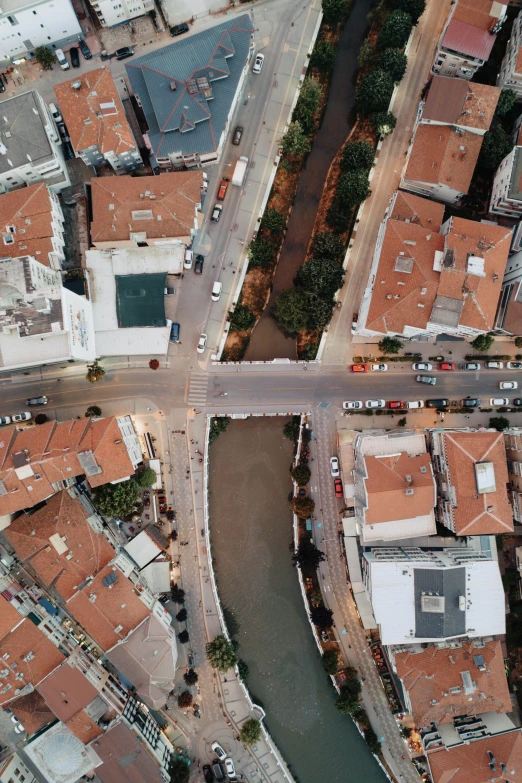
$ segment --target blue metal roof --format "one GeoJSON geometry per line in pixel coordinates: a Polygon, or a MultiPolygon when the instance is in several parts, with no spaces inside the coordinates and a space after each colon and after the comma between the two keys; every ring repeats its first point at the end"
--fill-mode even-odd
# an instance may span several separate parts
{"type": "Polygon", "coordinates": [[[148,136],[156,157],[165,157],[170,153],[211,153],[217,149],[243,69],[249,53],[251,36],[254,31],[249,15],[245,14],[141,57],[126,66],[127,74],[134,94],[139,96],[149,128],[148,136]]]}

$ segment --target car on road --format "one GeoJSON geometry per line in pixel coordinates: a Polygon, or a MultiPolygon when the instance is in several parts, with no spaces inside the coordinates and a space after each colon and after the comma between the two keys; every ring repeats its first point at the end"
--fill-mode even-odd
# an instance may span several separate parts
{"type": "Polygon", "coordinates": [[[507,398],[490,398],[490,405],[493,406],[498,407],[496,406],[501,407],[509,405],[509,399],[507,398]]]}
{"type": "Polygon", "coordinates": [[[22,724],[18,723],[14,728],[15,733],[20,734],[25,732],[25,730],[22,724]]]}
{"type": "Polygon", "coordinates": [[[214,760],[212,764],[212,768],[215,778],[217,782],[224,781],[225,777],[222,765],[218,760],[214,760]]]}
{"type": "Polygon", "coordinates": [[[405,403],[402,401],[388,401],[387,406],[390,409],[401,409],[405,408],[405,403]]]}
{"type": "Polygon", "coordinates": [[[23,412],[21,413],[12,415],[11,419],[13,423],[30,420],[32,417],[32,413],[28,412],[23,412]]]}
{"type": "Polygon", "coordinates": [[[366,364],[352,364],[350,367],[350,371],[355,373],[360,372],[358,373],[367,372],[368,370],[368,365],[366,364]]]}
{"type": "Polygon", "coordinates": [[[342,482],[340,478],[336,478],[334,481],[334,485],[335,495],[336,498],[343,498],[343,487],[342,482]]]}
{"type": "Polygon", "coordinates": [[[230,781],[234,781],[238,778],[236,776],[235,767],[233,761],[231,758],[226,758],[224,764],[225,762],[225,769],[230,781]]]}
{"type": "Polygon", "coordinates": [[[487,361],[484,366],[488,369],[503,369],[503,362],[501,361],[487,361]]]}
{"type": "Polygon", "coordinates": [[[366,401],[365,406],[368,409],[381,409],[386,407],[386,403],[385,400],[380,399],[382,400],[370,400],[366,401]]]}
{"type": "Polygon", "coordinates": [[[354,334],[357,328],[358,318],[358,313],[356,312],[354,312],[352,318],[352,325],[351,330],[354,334]]]}
{"type": "MultiPolygon", "coordinates": [[[[522,407],[522,398],[515,398],[513,401],[513,405],[517,407],[522,407]]],[[[1,420],[0,423],[2,423],[1,420]]]]}
{"type": "Polygon", "coordinates": [[[344,401],[342,404],[343,409],[346,410],[359,410],[363,408],[364,407],[362,401],[344,401]]]}
{"type": "Polygon", "coordinates": [[[432,385],[436,385],[437,380],[436,377],[432,376],[424,375],[417,375],[415,380],[419,383],[422,383],[432,385]]]}
{"type": "Polygon", "coordinates": [[[222,283],[218,281],[214,282],[211,294],[211,300],[215,302],[217,302],[220,298],[222,290],[222,283]]]}
{"type": "Polygon", "coordinates": [[[406,402],[406,408],[409,409],[419,409],[424,407],[424,403],[421,399],[416,401],[410,401],[406,402]]]}
{"type": "Polygon", "coordinates": [[[452,371],[456,369],[456,365],[453,363],[445,362],[441,362],[437,364],[437,369],[440,371],[452,371]]]}
{"type": "Polygon", "coordinates": [[[170,337],[170,341],[175,343],[179,342],[180,334],[180,324],[176,322],[173,322],[171,326],[170,337]]]}
{"type": "Polygon", "coordinates": [[[5,91],[5,85],[2,79],[0,77],[0,93],[4,93],[5,91]]]}
{"type": "Polygon", "coordinates": [[[468,407],[473,408],[480,407],[481,403],[481,400],[477,398],[464,398],[466,399],[461,399],[459,403],[461,407],[468,407]]]}
{"type": "Polygon", "coordinates": [[[502,390],[510,390],[517,389],[518,387],[518,382],[514,381],[505,381],[499,383],[499,388],[502,390]]]}
{"type": "Polygon", "coordinates": [[[227,755],[223,748],[222,747],[218,742],[214,742],[211,747],[213,751],[220,761],[224,761],[226,759],[227,755]]]}
{"type": "Polygon", "coordinates": [[[184,269],[189,271],[192,267],[193,259],[193,252],[190,248],[186,248],[184,258],[184,269]]]}
{"type": "Polygon", "coordinates": [[[3,416],[5,417],[0,417],[0,425],[7,425],[11,423],[11,417],[7,416],[3,416]]]}
{"type": "Polygon", "coordinates": [[[57,48],[54,53],[57,60],[62,70],[68,70],[70,67],[69,63],[62,49],[57,48]]]}
{"type": "Polygon", "coordinates": [[[435,399],[428,399],[425,404],[427,408],[445,408],[450,406],[450,400],[445,398],[437,398],[435,399]]]}
{"type": "Polygon", "coordinates": [[[189,32],[189,25],[185,23],[182,23],[172,26],[169,31],[171,36],[173,37],[189,32]]]}
{"type": "Polygon", "coordinates": [[[29,406],[34,406],[47,405],[48,403],[48,397],[46,396],[42,396],[38,397],[28,398],[26,401],[26,405],[29,406]]]}
{"type": "Polygon", "coordinates": [[[522,369],[522,362],[516,361],[511,361],[507,362],[506,367],[508,369],[518,370],[522,369]]]}
{"type": "Polygon", "coordinates": [[[134,55],[134,49],[130,46],[126,46],[120,48],[115,51],[114,55],[117,60],[122,60],[130,57],[134,55]]]}
{"type": "Polygon", "coordinates": [[[53,117],[53,118],[57,124],[63,122],[63,119],[61,114],[59,110],[54,103],[50,103],[49,106],[49,110],[50,110],[53,117]]]}
{"type": "Polygon", "coordinates": [[[254,74],[259,74],[261,71],[263,67],[264,61],[264,54],[260,53],[258,53],[255,58],[254,64],[252,70],[254,74]]]}
{"type": "Polygon", "coordinates": [[[198,254],[195,258],[195,262],[194,271],[197,274],[202,274],[203,272],[204,260],[205,260],[203,256],[198,254]]]}
{"type": "Polygon", "coordinates": [[[214,207],[211,217],[211,222],[218,223],[221,217],[222,212],[223,208],[221,204],[216,204],[214,207]]]}
{"type": "Polygon", "coordinates": [[[203,333],[200,336],[197,347],[197,351],[198,353],[202,353],[205,351],[207,339],[207,334],[203,333]]]}
{"type": "Polygon", "coordinates": [[[463,369],[469,371],[479,371],[481,368],[481,363],[477,362],[469,362],[461,365],[461,369],[463,369]]]}
{"type": "Polygon", "coordinates": [[[69,51],[69,52],[71,59],[71,63],[74,69],[75,68],[79,68],[80,66],[80,60],[79,51],[77,47],[71,47],[69,51]]]}
{"type": "Polygon", "coordinates": [[[205,783],[213,783],[214,778],[210,765],[207,764],[202,767],[203,776],[204,774],[205,783]]]}
{"type": "Polygon", "coordinates": [[[331,474],[334,478],[339,477],[340,473],[339,466],[339,462],[337,457],[333,455],[330,459],[330,466],[331,474]]]}
{"type": "Polygon", "coordinates": [[[234,131],[232,140],[232,144],[238,146],[240,143],[244,130],[245,129],[241,126],[237,126],[234,131]]]}
{"type": "Polygon", "coordinates": [[[230,180],[226,177],[224,177],[221,181],[218,192],[217,197],[218,200],[223,201],[226,195],[226,194],[230,180]]]}
{"type": "Polygon", "coordinates": [[[384,372],[388,370],[388,364],[382,363],[378,364],[371,364],[370,368],[372,372],[384,372]]]}
{"type": "Polygon", "coordinates": [[[417,362],[412,364],[412,370],[417,371],[432,371],[433,367],[434,366],[430,363],[426,362],[417,362]]]}
{"type": "Polygon", "coordinates": [[[79,39],[78,44],[79,47],[85,59],[88,60],[92,59],[92,54],[87,44],[86,43],[83,39],[79,39]]]}

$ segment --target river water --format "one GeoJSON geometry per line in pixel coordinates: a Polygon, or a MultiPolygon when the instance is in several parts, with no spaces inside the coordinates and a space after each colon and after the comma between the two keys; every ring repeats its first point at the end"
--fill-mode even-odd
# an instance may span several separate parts
{"type": "Polygon", "coordinates": [[[252,418],[245,421],[233,421],[212,445],[210,453],[210,534],[219,592],[231,632],[240,644],[239,654],[249,666],[248,684],[253,698],[267,711],[266,725],[299,783],[385,783],[386,778],[349,717],[340,715],[334,708],[335,693],[326,675],[308,623],[296,573],[291,561],[292,519],[287,497],[292,488],[288,470],[292,460],[292,443],[283,436],[284,418],[252,418]]]}

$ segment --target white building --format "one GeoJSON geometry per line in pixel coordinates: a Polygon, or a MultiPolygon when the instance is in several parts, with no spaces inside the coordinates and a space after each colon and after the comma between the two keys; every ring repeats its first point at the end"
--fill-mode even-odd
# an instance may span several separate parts
{"type": "Polygon", "coordinates": [[[516,92],[519,99],[522,99],[522,14],[519,14],[513,24],[511,35],[502,63],[498,81],[499,86],[510,89],[516,92]]]}
{"type": "Polygon", "coordinates": [[[37,779],[24,763],[18,754],[14,753],[3,762],[0,765],[0,783],[36,783],[37,779]]]}
{"type": "Polygon", "coordinates": [[[522,215],[522,146],[515,146],[508,155],[504,158],[497,171],[494,178],[490,206],[490,210],[492,214],[518,218],[522,215]]]}
{"type": "Polygon", "coordinates": [[[27,57],[32,57],[37,46],[45,46],[51,50],[75,43],[83,34],[70,0],[3,0],[0,13],[0,65],[4,66],[21,61],[27,57]]]}
{"type": "Polygon", "coordinates": [[[155,9],[155,5],[154,0],[90,0],[90,3],[98,17],[100,24],[106,27],[118,25],[138,17],[146,14],[155,9]]]}
{"type": "Polygon", "coordinates": [[[48,107],[37,91],[33,90],[1,101],[2,111],[0,119],[0,194],[5,192],[44,181],[53,192],[59,192],[70,185],[59,134],[48,107]]]}

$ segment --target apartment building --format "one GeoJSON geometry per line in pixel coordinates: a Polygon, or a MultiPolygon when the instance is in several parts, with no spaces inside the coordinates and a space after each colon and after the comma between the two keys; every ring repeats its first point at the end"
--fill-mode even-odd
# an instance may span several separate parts
{"type": "Polygon", "coordinates": [[[124,23],[155,10],[155,5],[154,0],[121,0],[121,2],[116,2],[116,0],[89,0],[91,5],[95,12],[101,25],[105,27],[110,27],[124,23]]]}
{"type": "MultiPolygon", "coordinates": [[[[495,332],[502,334],[522,335],[522,253],[519,249],[507,261],[495,323],[495,332]]],[[[518,236],[522,238],[522,222],[516,230],[518,236]]]]}
{"type": "Polygon", "coordinates": [[[518,99],[522,98],[522,16],[520,13],[514,21],[511,32],[511,36],[506,49],[506,53],[502,61],[500,72],[498,79],[498,85],[507,89],[510,89],[517,93],[518,99]]]}
{"type": "Polygon", "coordinates": [[[33,57],[35,48],[39,46],[45,46],[51,49],[61,48],[74,43],[82,36],[82,31],[72,4],[69,0],[31,0],[7,0],[2,6],[0,13],[0,65],[4,67],[33,57]]]}
{"type": "Polygon", "coordinates": [[[518,524],[522,524],[522,428],[516,427],[511,427],[503,432],[504,437],[507,461],[507,481],[508,495],[510,499],[512,507],[513,517],[518,524]]]}
{"type": "Polygon", "coordinates": [[[452,7],[440,40],[432,68],[432,73],[469,80],[476,72],[489,58],[498,33],[506,16],[507,4],[504,0],[458,0],[452,7]]]}
{"type": "Polygon", "coordinates": [[[522,779],[522,730],[511,725],[510,729],[491,734],[487,733],[476,740],[463,740],[450,747],[444,745],[428,752],[427,757],[431,780],[435,783],[443,783],[449,779],[454,783],[506,783],[520,783],[522,779]]]}
{"type": "Polygon", "coordinates": [[[354,441],[355,467],[354,473],[355,493],[354,511],[362,542],[371,543],[433,535],[436,531],[434,508],[436,504],[436,489],[430,457],[426,448],[426,441],[423,434],[404,432],[391,435],[371,435],[359,434],[354,441]]]}
{"type": "Polygon", "coordinates": [[[9,756],[2,762],[0,762],[0,783],[37,783],[37,779],[22,760],[20,756],[15,752],[9,756]]]}
{"type": "Polygon", "coordinates": [[[2,100],[2,124],[0,142],[0,192],[3,193],[43,181],[56,194],[71,184],[65,162],[59,134],[48,107],[38,92],[32,89],[31,91],[2,100]]]}
{"type": "Polygon", "coordinates": [[[470,536],[509,533],[513,531],[513,510],[507,497],[508,474],[504,434],[496,431],[435,430],[430,432],[430,444],[438,491],[437,513],[439,522],[458,536],[470,536]]]}
{"type": "Polygon", "coordinates": [[[54,88],[59,108],[67,128],[73,148],[77,157],[81,158],[87,166],[98,167],[107,163],[118,173],[131,172],[143,167],[143,162],[127,118],[109,67],[105,66],[59,84],[54,88]]]}
{"type": "MultiPolygon", "coordinates": [[[[64,220],[62,209],[57,195],[50,190],[45,183],[39,183],[0,195],[0,225],[5,227],[2,235],[3,241],[0,256],[14,258],[30,256],[40,264],[55,270],[60,270],[65,257],[64,252],[65,243],[63,226],[64,220]]],[[[33,264],[35,270],[40,268],[33,264]]]]}
{"type": "Polygon", "coordinates": [[[494,177],[489,211],[494,215],[503,215],[508,217],[519,218],[522,214],[522,148],[520,138],[509,154],[504,158],[496,172],[494,177]]]}

